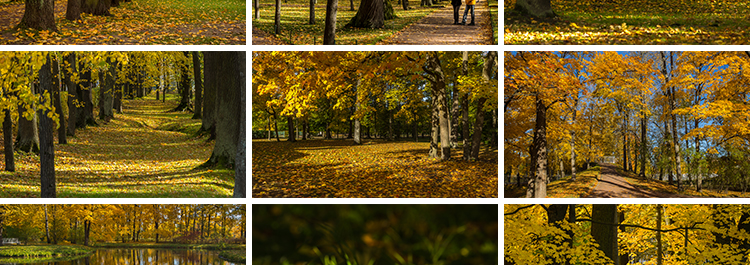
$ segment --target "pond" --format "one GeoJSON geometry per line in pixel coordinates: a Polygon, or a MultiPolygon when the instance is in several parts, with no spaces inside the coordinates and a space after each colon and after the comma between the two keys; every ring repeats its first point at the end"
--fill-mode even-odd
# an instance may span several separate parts
{"type": "Polygon", "coordinates": [[[20,261],[17,259],[12,260],[0,259],[0,264],[33,264],[56,265],[91,265],[95,264],[130,265],[175,265],[179,264],[194,265],[222,265],[239,264],[226,261],[219,257],[219,251],[215,250],[175,249],[135,248],[102,248],[95,251],[93,255],[87,257],[71,258],[67,260],[41,260],[37,261],[31,260],[24,260],[20,261]]]}

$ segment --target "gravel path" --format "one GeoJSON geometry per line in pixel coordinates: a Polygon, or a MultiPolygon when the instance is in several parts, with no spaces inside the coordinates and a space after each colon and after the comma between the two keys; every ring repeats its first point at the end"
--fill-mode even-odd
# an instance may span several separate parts
{"type": "Polygon", "coordinates": [[[592,192],[587,196],[590,198],[639,198],[662,197],[677,197],[675,194],[666,194],[654,193],[636,188],[629,184],[616,170],[614,165],[608,164],[601,164],[601,173],[599,177],[599,182],[592,192]]]}

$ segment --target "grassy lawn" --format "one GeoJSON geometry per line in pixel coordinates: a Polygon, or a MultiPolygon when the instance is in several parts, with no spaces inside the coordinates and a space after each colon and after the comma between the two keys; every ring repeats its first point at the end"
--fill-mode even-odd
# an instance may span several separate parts
{"type": "Polygon", "coordinates": [[[84,14],[79,22],[65,20],[66,1],[55,5],[55,15],[58,32],[28,30],[18,30],[12,29],[19,23],[24,11],[23,2],[10,4],[0,3],[0,44],[48,44],[52,45],[65,44],[111,44],[115,45],[126,44],[203,44],[207,45],[226,44],[244,45],[246,37],[246,1],[242,0],[141,0],[124,3],[110,9],[111,16],[107,17],[84,14]]]}
{"type": "MultiPolygon", "coordinates": [[[[194,132],[202,121],[189,119],[193,113],[181,113],[167,112],[178,104],[176,95],[170,95],[165,103],[156,100],[150,95],[143,99],[124,100],[123,114],[115,114],[115,118],[109,123],[92,126],[76,131],[76,137],[68,139],[68,144],[60,145],[55,141],[55,166],[58,197],[231,197],[234,183],[234,170],[196,169],[211,156],[214,142],[206,142],[206,137],[195,137],[194,132]]],[[[39,171],[39,159],[38,155],[16,152],[16,172],[0,171],[0,197],[36,197],[40,196],[39,171]]],[[[0,165],[4,166],[4,161],[0,161],[0,165]]]]}
{"type": "Polygon", "coordinates": [[[370,197],[457,197],[485,198],[498,196],[497,159],[497,151],[482,147],[479,162],[462,161],[460,149],[452,149],[452,160],[444,162],[437,159],[428,158],[429,142],[388,141],[363,139],[363,145],[354,146],[352,140],[306,140],[295,143],[260,140],[253,140],[252,171],[253,197],[338,197],[347,198],[370,197]]]}
{"type": "MultiPolygon", "coordinates": [[[[433,12],[436,8],[420,7],[418,1],[413,0],[409,2],[411,9],[406,11],[395,1],[390,1],[398,18],[385,21],[385,27],[381,29],[370,29],[348,28],[344,27],[357,12],[351,11],[350,1],[339,1],[339,7],[337,13],[336,38],[336,44],[341,45],[368,44],[374,44],[400,31],[408,25],[433,12]]],[[[309,26],[309,1],[292,0],[282,3],[281,12],[281,34],[276,36],[290,44],[303,45],[322,44],[326,10],[324,1],[318,1],[315,7],[316,24],[309,26]]],[[[275,1],[261,0],[260,19],[253,20],[253,27],[274,34],[274,27],[275,1]]],[[[354,1],[354,8],[358,10],[360,1],[354,1]]],[[[450,5],[450,2],[444,1],[438,4],[450,5]]]]}
{"type": "Polygon", "coordinates": [[[750,12],[750,4],[746,1],[712,0],[678,1],[662,0],[588,1],[560,0],[552,1],[552,9],[559,17],[551,19],[534,19],[514,11],[515,0],[506,0],[504,4],[505,16],[504,43],[529,45],[544,44],[595,44],[599,45],[616,44],[702,44],[706,45],[747,44],[750,40],[750,20],[746,17],[750,12]]]}
{"type": "Polygon", "coordinates": [[[43,245],[39,246],[0,246],[0,257],[44,257],[67,256],[77,256],[92,253],[92,249],[87,247],[74,245],[43,245]]]}
{"type": "MultiPolygon", "coordinates": [[[[551,182],[547,185],[547,198],[581,198],[586,197],[597,184],[600,173],[600,166],[596,166],[581,172],[577,172],[575,182],[570,181],[570,176],[551,182]]],[[[526,196],[526,187],[520,187],[514,186],[505,188],[504,197],[509,198],[520,198],[526,196]]]]}
{"type": "Polygon", "coordinates": [[[492,44],[498,44],[498,27],[497,23],[499,19],[498,12],[498,1],[496,0],[490,0],[488,1],[489,7],[489,11],[491,15],[491,19],[490,20],[492,24],[491,23],[491,28],[493,32],[493,37],[494,43],[492,44]]]}

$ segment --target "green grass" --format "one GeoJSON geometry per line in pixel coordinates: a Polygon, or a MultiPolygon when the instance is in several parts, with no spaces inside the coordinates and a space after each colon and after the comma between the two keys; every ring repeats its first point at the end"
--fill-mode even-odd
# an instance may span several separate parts
{"type": "MultiPolygon", "coordinates": [[[[76,137],[68,137],[68,144],[55,145],[55,153],[57,188],[57,197],[121,197],[125,198],[178,197],[231,197],[234,181],[234,170],[196,168],[209,159],[213,149],[213,142],[207,142],[205,137],[196,138],[192,132],[198,120],[191,120],[192,113],[167,112],[177,105],[176,98],[171,94],[165,103],[156,100],[150,95],[143,99],[124,100],[123,114],[116,114],[112,122],[76,131],[76,137]],[[167,125],[163,124],[177,124],[186,131],[169,131],[157,129],[167,125]]],[[[36,197],[40,196],[39,185],[39,156],[31,154],[16,153],[16,172],[0,171],[0,197],[36,197]]]]}
{"type": "Polygon", "coordinates": [[[233,251],[224,251],[220,252],[219,257],[228,261],[233,262],[245,263],[246,261],[246,252],[243,250],[237,250],[233,251]]]}
{"type": "Polygon", "coordinates": [[[659,0],[655,1],[637,0],[615,1],[580,1],[570,0],[552,1],[553,9],[559,17],[552,19],[534,19],[513,10],[515,0],[506,0],[504,4],[505,14],[505,44],[711,44],[715,45],[732,44],[747,44],[750,39],[750,21],[745,17],[750,11],[750,4],[746,1],[711,0],[679,1],[659,0]]]}
{"type": "MultiPolygon", "coordinates": [[[[343,28],[357,12],[351,11],[349,1],[339,1],[339,7],[337,13],[336,38],[336,44],[341,45],[366,44],[374,44],[394,34],[437,9],[426,7],[420,7],[418,1],[411,0],[409,5],[412,9],[405,11],[394,1],[390,1],[394,6],[394,12],[399,18],[386,21],[384,29],[369,29],[343,28]]],[[[316,25],[309,25],[309,1],[294,0],[287,3],[282,2],[281,15],[281,33],[278,37],[287,43],[301,45],[322,44],[325,24],[325,1],[319,1],[315,8],[316,25]]],[[[275,7],[272,1],[263,0],[261,4],[261,18],[253,20],[253,27],[271,34],[274,34],[274,17],[275,7]]],[[[355,10],[359,8],[359,1],[354,1],[355,10]]],[[[450,4],[444,1],[440,4],[450,4]]]]}
{"type": "Polygon", "coordinates": [[[247,246],[243,244],[239,245],[233,244],[189,244],[167,243],[141,242],[137,242],[133,243],[96,243],[94,247],[101,248],[160,248],[183,249],[194,249],[217,250],[244,250],[247,246]]]}
{"type": "Polygon", "coordinates": [[[39,246],[0,246],[0,257],[48,257],[71,256],[78,256],[93,253],[92,249],[84,246],[70,245],[43,245],[39,246]]]}

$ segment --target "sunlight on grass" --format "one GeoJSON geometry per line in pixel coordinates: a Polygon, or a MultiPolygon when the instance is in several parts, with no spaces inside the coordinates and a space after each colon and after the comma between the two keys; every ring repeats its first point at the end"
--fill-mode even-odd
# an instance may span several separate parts
{"type": "MultiPolygon", "coordinates": [[[[209,158],[213,149],[213,143],[206,143],[204,138],[196,138],[192,135],[179,132],[157,130],[151,127],[167,122],[188,123],[196,122],[185,115],[171,115],[149,118],[147,112],[164,113],[175,106],[175,101],[162,102],[153,100],[123,100],[125,114],[115,114],[115,118],[112,122],[76,131],[76,138],[68,138],[69,144],[55,146],[55,161],[58,197],[231,197],[234,181],[234,170],[195,169],[209,158]],[[133,119],[148,125],[133,128],[133,119]]],[[[0,172],[0,197],[39,197],[39,158],[35,155],[16,153],[16,172],[0,172]]]]}
{"type": "Polygon", "coordinates": [[[576,182],[570,182],[570,175],[564,178],[550,183],[547,187],[548,191],[547,196],[549,198],[583,198],[587,196],[596,185],[598,182],[598,178],[600,174],[600,166],[595,166],[588,170],[577,173],[576,182]]]}
{"type": "MultiPolygon", "coordinates": [[[[410,10],[405,10],[394,3],[394,11],[398,18],[386,21],[384,29],[369,29],[343,28],[357,12],[351,11],[348,1],[340,1],[337,13],[336,38],[336,44],[341,45],[366,44],[374,44],[394,34],[414,22],[436,10],[436,8],[420,7],[419,2],[411,0],[410,5],[410,10]]],[[[281,24],[282,32],[278,37],[286,42],[297,45],[323,44],[323,32],[325,24],[325,3],[321,1],[315,7],[316,24],[308,25],[310,12],[308,1],[296,0],[282,3],[281,14],[281,24]]],[[[274,34],[274,15],[275,9],[273,2],[261,1],[261,19],[253,19],[253,27],[274,34]]],[[[359,1],[354,1],[355,9],[359,8],[359,1]]]]}

